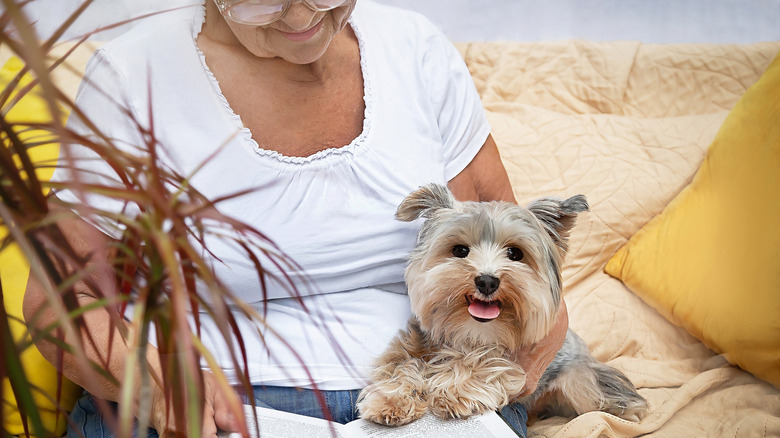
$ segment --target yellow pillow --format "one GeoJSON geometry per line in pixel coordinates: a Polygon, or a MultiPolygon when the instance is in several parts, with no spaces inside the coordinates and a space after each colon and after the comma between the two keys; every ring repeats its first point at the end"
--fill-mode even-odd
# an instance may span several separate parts
{"type": "Polygon", "coordinates": [[[693,180],[664,210],[637,233],[609,261],[605,269],[607,273],[622,280],[628,287],[672,322],[683,327],[718,353],[722,353],[733,363],[780,388],[780,55],[778,55],[755,85],[749,88],[726,118],[693,180]]]}
{"type": "MultiPolygon", "coordinates": [[[[65,432],[66,424],[65,416],[57,413],[56,405],[58,381],[60,378],[55,368],[43,358],[35,347],[30,347],[21,353],[20,358],[27,378],[34,387],[33,396],[39,409],[44,427],[50,432],[58,436],[65,432]]],[[[20,322],[23,318],[22,311],[22,302],[26,286],[29,269],[29,264],[17,246],[13,245],[0,250],[0,281],[2,282],[3,304],[7,313],[12,336],[17,342],[28,337],[26,326],[20,322]]],[[[45,102],[33,91],[27,94],[9,110],[5,117],[12,122],[47,122],[52,119],[45,102]]],[[[3,379],[3,428],[6,433],[13,435],[24,435],[24,429],[19,411],[8,380],[3,379]]],[[[59,149],[58,144],[51,143],[31,149],[31,158],[36,162],[51,165],[56,163],[59,149]]],[[[62,379],[60,406],[67,408],[72,407],[81,391],[73,382],[62,379]]],[[[9,82],[23,67],[23,63],[17,58],[11,58],[0,71],[0,88],[5,89],[9,82]]],[[[19,134],[23,138],[39,138],[46,133],[40,131],[28,130],[19,134]]],[[[38,173],[39,178],[48,180],[54,169],[49,167],[41,167],[38,173]]],[[[27,85],[31,80],[28,74],[19,86],[27,85]]],[[[7,234],[7,230],[0,226],[0,240],[7,234]]]]}

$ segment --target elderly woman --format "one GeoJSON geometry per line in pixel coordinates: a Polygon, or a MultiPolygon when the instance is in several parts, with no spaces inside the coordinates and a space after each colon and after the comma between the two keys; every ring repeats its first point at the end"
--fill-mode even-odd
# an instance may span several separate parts
{"type": "MultiPolygon", "coordinates": [[[[212,199],[251,188],[260,188],[237,200],[220,204],[220,210],[263,231],[301,266],[313,287],[301,288],[303,299],[293,300],[285,289],[270,282],[266,299],[257,290],[254,266],[240,262],[229,247],[211,248],[228,266],[217,265],[217,272],[239,297],[267,313],[267,324],[284,335],[284,340],[253,337],[249,328],[244,335],[248,357],[248,373],[256,390],[248,402],[322,418],[324,414],[312,386],[324,391],[329,414],[342,423],[356,418],[355,400],[372,362],[411,315],[403,280],[405,257],[414,244],[419,225],[394,221],[394,211],[404,196],[421,185],[433,182],[448,184],[460,200],[515,200],[469,72],[452,44],[422,16],[362,0],[207,0],[203,5],[160,15],[97,50],[90,62],[76,102],[91,122],[119,144],[140,145],[144,142],[133,120],[152,124],[168,164],[186,176],[204,161],[208,163],[193,176],[192,185],[212,199]],[[301,316],[301,307],[321,309],[322,322],[301,316]],[[338,348],[329,348],[328,335],[340,340],[338,348]],[[283,342],[295,347],[298,357],[291,355],[283,342]]],[[[69,436],[109,436],[93,398],[117,401],[119,390],[114,385],[81,376],[77,367],[66,365],[65,374],[91,393],[77,404],[69,436]]],[[[562,345],[568,323],[564,305],[555,328],[544,341],[516,355],[529,374],[525,395],[533,391],[539,376],[562,345]]],[[[116,377],[124,374],[126,348],[104,329],[111,326],[106,311],[97,309],[84,316],[84,327],[111,352],[107,369],[116,377]]],[[[237,429],[211,373],[204,372],[206,397],[205,436],[215,436],[217,429],[237,429]]],[[[162,390],[156,387],[151,420],[157,431],[176,428],[166,422],[162,390]]],[[[109,173],[82,148],[71,146],[71,152],[88,170],[81,178],[109,173]]],[[[526,414],[519,405],[510,405],[501,413],[524,436],[526,414]]],[[[29,315],[44,302],[40,286],[30,283],[24,304],[29,315]]],[[[80,220],[67,228],[73,242],[100,234],[80,220]]],[[[88,123],[75,117],[68,121],[72,129],[89,134],[88,123]]],[[[223,345],[204,334],[204,343],[222,358],[223,345]]],[[[58,356],[55,347],[41,343],[40,348],[52,361],[58,356]]],[[[57,196],[75,202],[78,195],[62,190],[57,196]]],[[[89,199],[105,208],[112,208],[110,199],[89,199]]],[[[84,306],[97,299],[85,293],[79,299],[84,306]]],[[[60,168],[54,178],[62,180],[73,177],[60,168]]],[[[214,321],[202,320],[206,335],[214,321]]],[[[224,362],[229,377],[232,364],[224,362]]]]}

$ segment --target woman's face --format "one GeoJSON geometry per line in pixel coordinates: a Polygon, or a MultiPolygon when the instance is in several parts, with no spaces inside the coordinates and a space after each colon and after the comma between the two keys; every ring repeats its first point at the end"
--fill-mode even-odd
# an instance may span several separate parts
{"type": "Polygon", "coordinates": [[[301,1],[294,1],[285,15],[277,21],[263,26],[240,24],[226,18],[225,21],[241,44],[254,55],[260,57],[279,57],[293,63],[300,64],[308,64],[318,60],[325,52],[334,38],[346,26],[348,19],[354,8],[357,0],[348,0],[341,6],[325,12],[314,11],[301,1]]]}

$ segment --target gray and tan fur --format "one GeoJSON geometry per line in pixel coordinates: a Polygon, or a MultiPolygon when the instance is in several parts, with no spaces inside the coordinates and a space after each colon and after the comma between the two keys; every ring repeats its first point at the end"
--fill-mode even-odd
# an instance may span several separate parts
{"type": "MultiPolygon", "coordinates": [[[[358,407],[362,417],[385,425],[402,425],[421,417],[427,410],[442,418],[463,418],[490,410],[497,410],[510,403],[525,385],[525,371],[510,358],[511,352],[542,340],[554,325],[561,297],[561,265],[567,249],[568,236],[579,212],[589,209],[585,196],[579,195],[568,199],[542,198],[524,208],[507,202],[458,202],[446,187],[432,184],[413,192],[399,206],[396,216],[399,220],[408,221],[425,218],[405,274],[413,313],[406,331],[399,334],[378,361],[369,385],[360,393],[358,407]]],[[[647,403],[622,373],[595,360],[579,337],[569,329],[564,345],[540,380],[536,392],[519,401],[532,411],[568,416],[594,410],[602,410],[632,421],[641,420],[647,409],[647,403]]]]}

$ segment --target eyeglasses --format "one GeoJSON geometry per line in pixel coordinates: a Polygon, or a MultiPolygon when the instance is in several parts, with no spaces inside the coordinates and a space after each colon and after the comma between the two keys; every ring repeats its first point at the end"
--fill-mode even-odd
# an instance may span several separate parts
{"type": "MultiPolygon", "coordinates": [[[[214,0],[223,16],[233,21],[241,24],[258,25],[264,25],[269,24],[282,18],[287,12],[295,0],[214,0]]],[[[351,0],[299,0],[309,8],[315,11],[328,11],[336,8],[346,3],[351,0]]]]}

